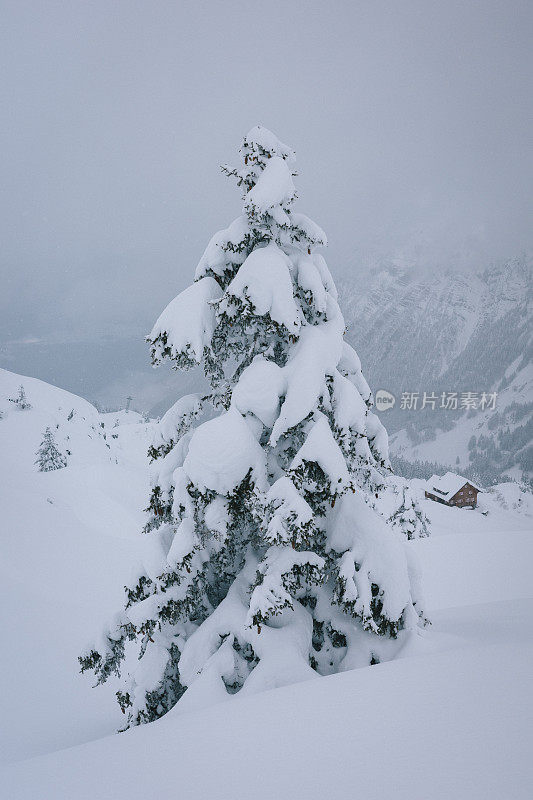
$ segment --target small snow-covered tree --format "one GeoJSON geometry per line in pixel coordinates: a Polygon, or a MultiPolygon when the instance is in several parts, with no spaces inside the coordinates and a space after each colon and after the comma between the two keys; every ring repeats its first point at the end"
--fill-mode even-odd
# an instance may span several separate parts
{"type": "Polygon", "coordinates": [[[25,390],[22,384],[19,388],[18,394],[16,398],[9,398],[10,402],[14,403],[20,410],[27,410],[32,408],[31,404],[27,401],[25,390]]]}
{"type": "Polygon", "coordinates": [[[424,512],[414,497],[408,484],[406,482],[404,486],[397,490],[398,503],[394,511],[388,519],[389,524],[401,531],[407,536],[408,540],[425,537],[429,535],[427,518],[424,512]]]}
{"type": "Polygon", "coordinates": [[[399,641],[425,622],[417,572],[400,525],[387,524],[387,505],[380,507],[390,473],[386,431],[372,410],[373,400],[355,351],[343,340],[345,326],[331,273],[317,249],[326,245],[326,235],[315,222],[295,210],[294,152],[263,127],[256,127],[243,139],[241,169],[222,168],[243,189],[243,214],[212,238],[196,269],[195,282],[168,305],[148,337],[154,365],[166,359],[181,370],[201,365],[211,385],[210,394],[182,397],[163,417],[149,455],[155,463],[146,534],[147,555],[135,584],[126,589],[126,605],[99,642],[80,657],[82,670],[93,669],[99,683],[119,672],[126,657],[127,684],[116,696],[130,726],[158,718],[178,702],[183,709],[215,701],[237,691],[255,691],[392,657],[399,641]]]}
{"type": "Polygon", "coordinates": [[[51,430],[48,426],[44,433],[42,442],[36,454],[37,456],[36,464],[41,472],[47,472],[63,468],[68,465],[66,458],[58,449],[51,430]]]}

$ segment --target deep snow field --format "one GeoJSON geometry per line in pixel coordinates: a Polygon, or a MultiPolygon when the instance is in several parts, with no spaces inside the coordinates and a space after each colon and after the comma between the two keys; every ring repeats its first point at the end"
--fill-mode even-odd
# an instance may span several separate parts
{"type": "MultiPolygon", "coordinates": [[[[197,712],[169,714],[157,722],[115,736],[122,719],[111,682],[93,691],[90,678],[79,674],[77,656],[122,602],[122,588],[141,557],[143,513],[148,497],[149,474],[146,452],[154,427],[134,412],[99,414],[87,401],[40,381],[0,370],[0,531],[3,550],[0,565],[1,641],[0,676],[0,743],[1,751],[0,798],[7,800],[169,800],[251,798],[274,800],[324,797],[413,800],[493,798],[508,800],[533,797],[533,579],[533,501],[513,483],[481,495],[478,510],[450,509],[422,499],[431,523],[431,538],[411,542],[422,563],[427,604],[433,624],[397,660],[248,696],[228,696],[228,701],[197,712]],[[61,450],[71,450],[66,469],[40,474],[34,462],[45,428],[50,427],[61,450]],[[22,383],[32,408],[24,411],[11,402],[22,383]]],[[[422,497],[424,484],[413,480],[422,497]]]]}

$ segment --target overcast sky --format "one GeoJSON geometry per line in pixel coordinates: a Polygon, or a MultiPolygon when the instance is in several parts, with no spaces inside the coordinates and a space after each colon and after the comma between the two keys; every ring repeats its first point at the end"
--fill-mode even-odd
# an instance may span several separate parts
{"type": "Polygon", "coordinates": [[[1,238],[0,339],[114,334],[119,330],[146,333],[163,306],[188,283],[209,237],[240,213],[240,197],[232,182],[220,174],[219,163],[234,162],[242,134],[260,122],[297,151],[299,208],[317,220],[330,236],[328,261],[334,274],[357,270],[372,253],[421,252],[430,267],[466,245],[465,266],[488,257],[511,256],[531,247],[531,66],[532,2],[423,0],[290,2],[213,0],[54,2],[2,2],[0,6],[1,156],[0,220],[1,238]]]}

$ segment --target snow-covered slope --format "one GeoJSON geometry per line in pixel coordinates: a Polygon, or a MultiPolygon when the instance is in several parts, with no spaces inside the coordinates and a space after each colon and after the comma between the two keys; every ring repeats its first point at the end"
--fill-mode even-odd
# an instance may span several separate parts
{"type": "Polygon", "coordinates": [[[93,800],[143,800],[147,797],[231,800],[244,792],[255,799],[350,797],[356,784],[360,795],[370,799],[491,800],[529,798],[532,786],[530,718],[533,710],[529,671],[533,655],[533,602],[528,567],[533,551],[530,518],[510,514],[494,504],[488,516],[426,503],[434,518],[434,538],[411,543],[417,548],[427,576],[425,584],[434,625],[403,659],[249,696],[232,696],[227,702],[191,714],[172,713],[150,725],[6,767],[0,779],[11,800],[93,800]]]}
{"type": "Polygon", "coordinates": [[[403,429],[391,436],[390,443],[395,455],[410,462],[437,462],[443,465],[452,465],[455,471],[474,475],[487,486],[500,473],[518,480],[533,473],[533,364],[527,363],[504,383],[498,395],[498,403],[495,410],[487,409],[459,415],[454,426],[448,430],[437,430],[426,440],[413,442],[408,430],[403,429]]]}
{"type": "Polygon", "coordinates": [[[353,797],[354,787],[364,800],[451,800],[493,800],[529,798],[532,786],[529,724],[533,708],[530,682],[532,601],[516,609],[512,603],[473,606],[459,612],[438,612],[435,616],[445,648],[420,660],[407,659],[274,690],[254,697],[240,698],[182,718],[171,714],[149,726],[14,766],[5,771],[2,786],[11,800],[94,800],[144,800],[148,798],[194,800],[209,798],[233,800],[244,795],[259,800],[299,798],[353,797]]]}
{"type": "MultiPolygon", "coordinates": [[[[433,536],[408,543],[418,553],[425,577],[425,591],[433,624],[398,660],[252,695],[228,697],[227,702],[193,713],[171,713],[156,723],[113,735],[123,720],[114,701],[112,684],[93,689],[89,680],[78,673],[77,656],[86,643],[87,631],[98,631],[111,610],[121,604],[121,586],[140,557],[142,511],[148,492],[147,446],[153,431],[134,412],[100,415],[85,401],[39,381],[0,371],[0,451],[2,455],[0,490],[2,560],[0,564],[2,756],[7,763],[0,774],[0,796],[15,800],[104,800],[234,798],[246,793],[255,798],[351,796],[355,785],[364,798],[466,798],[526,798],[531,792],[530,667],[533,656],[533,592],[529,575],[533,549],[531,496],[509,483],[481,496],[477,511],[447,508],[423,499],[433,536]],[[55,427],[58,441],[69,443],[72,454],[67,468],[41,474],[33,464],[44,427],[55,427]],[[15,397],[22,382],[32,408],[22,411],[6,398],[15,397]]],[[[421,497],[424,485],[413,480],[413,490],[421,497]]]]}
{"type": "Polygon", "coordinates": [[[92,693],[89,682],[78,674],[77,656],[86,644],[87,631],[98,630],[112,609],[122,602],[121,585],[129,580],[131,566],[138,558],[138,539],[144,521],[142,507],[148,496],[146,453],[149,429],[133,411],[101,416],[87,401],[43,382],[0,370],[0,534],[1,540],[0,579],[1,634],[0,687],[2,714],[0,746],[3,758],[15,758],[63,747],[110,732],[120,724],[120,713],[116,713],[112,686],[92,693]],[[67,468],[41,473],[33,462],[45,428],[50,426],[62,451],[70,450],[67,468]],[[31,409],[21,410],[8,398],[15,398],[22,384],[31,409]]]}
{"type": "Polygon", "coordinates": [[[496,476],[516,466],[514,473],[531,472],[533,464],[531,455],[533,381],[530,367],[532,351],[532,260],[523,257],[478,273],[466,274],[447,270],[437,271],[429,276],[404,266],[387,265],[377,270],[369,286],[360,286],[355,278],[342,286],[343,308],[349,329],[348,337],[353,341],[373,389],[386,389],[396,396],[396,406],[382,415],[389,434],[401,431],[400,435],[391,438],[391,452],[411,461],[415,459],[455,465],[458,456],[462,470],[467,464],[482,477],[496,476]],[[497,392],[496,409],[467,414],[460,406],[462,392],[477,393],[478,403],[482,393],[497,392]],[[440,407],[441,392],[458,394],[458,409],[445,410],[440,407]],[[420,394],[416,409],[400,408],[403,392],[420,394]],[[437,395],[436,408],[421,409],[424,392],[437,395]],[[473,453],[467,449],[472,435],[486,437],[473,453]]]}

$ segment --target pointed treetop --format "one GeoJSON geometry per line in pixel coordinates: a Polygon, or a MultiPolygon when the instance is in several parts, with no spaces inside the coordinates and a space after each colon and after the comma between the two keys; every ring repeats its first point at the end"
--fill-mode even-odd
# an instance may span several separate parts
{"type": "Polygon", "coordinates": [[[296,158],[295,153],[292,149],[283,143],[269,130],[261,125],[257,125],[250,130],[244,138],[240,153],[246,159],[260,158],[277,156],[291,164],[295,163],[296,158]]]}

